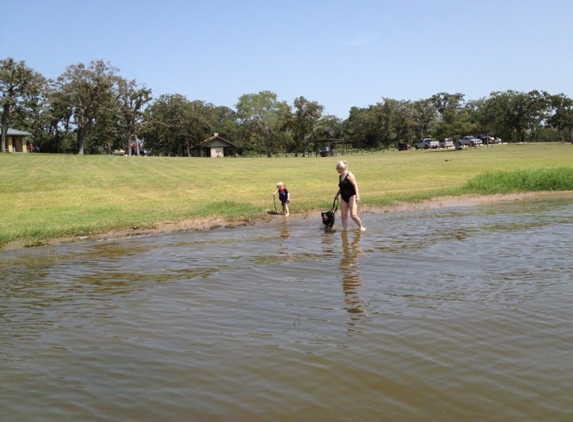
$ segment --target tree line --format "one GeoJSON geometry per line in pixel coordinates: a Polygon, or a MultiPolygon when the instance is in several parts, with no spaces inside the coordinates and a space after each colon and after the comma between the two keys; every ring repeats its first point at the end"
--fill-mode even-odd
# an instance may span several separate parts
{"type": "Polygon", "coordinates": [[[123,149],[129,154],[133,153],[130,146],[144,140],[144,148],[152,150],[154,155],[175,156],[194,156],[201,142],[216,133],[235,144],[242,155],[270,155],[278,153],[292,153],[296,156],[308,154],[317,140],[342,139],[359,149],[377,149],[390,148],[426,137],[458,139],[465,135],[482,133],[502,138],[506,142],[573,141],[573,100],[564,94],[552,94],[542,91],[521,92],[513,90],[491,93],[488,97],[467,101],[462,93],[438,93],[428,98],[415,101],[386,98],[368,107],[352,107],[346,120],[324,113],[325,107],[302,96],[295,98],[291,104],[279,100],[276,94],[268,90],[240,96],[234,107],[219,106],[200,100],[190,100],[180,94],[164,94],[154,99],[151,89],[137,81],[123,78],[116,67],[102,60],[70,65],[56,80],[49,80],[21,61],[8,58],[0,61],[1,151],[5,152],[8,127],[32,133],[32,142],[45,152],[85,154],[109,154],[115,149],[123,149]]]}

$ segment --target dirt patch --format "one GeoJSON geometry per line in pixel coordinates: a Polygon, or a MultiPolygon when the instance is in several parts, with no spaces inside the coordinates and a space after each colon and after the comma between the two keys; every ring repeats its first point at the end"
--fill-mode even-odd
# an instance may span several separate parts
{"type": "Polygon", "coordinates": [[[447,208],[469,206],[484,205],[498,203],[503,203],[519,201],[537,201],[553,199],[573,199],[573,191],[559,191],[557,192],[532,192],[488,195],[464,196],[440,197],[417,203],[404,203],[390,206],[380,207],[361,207],[363,213],[378,212],[402,212],[431,209],[447,208]]]}
{"type": "MultiPolygon", "coordinates": [[[[278,216],[273,212],[269,212],[269,215],[254,219],[228,220],[221,218],[202,218],[190,219],[174,222],[159,222],[152,228],[145,228],[135,227],[116,230],[94,235],[56,238],[45,241],[34,246],[51,245],[89,241],[129,238],[178,232],[211,230],[219,228],[230,228],[266,222],[278,216]]],[[[361,206],[359,210],[361,214],[389,213],[415,211],[421,210],[470,206],[519,201],[535,201],[553,199],[573,199],[573,191],[558,192],[533,192],[498,195],[463,196],[447,197],[440,197],[416,203],[403,203],[395,205],[379,207],[361,206]]],[[[320,211],[299,213],[291,213],[289,217],[280,217],[289,219],[313,217],[320,215],[320,211]]],[[[19,242],[14,242],[1,246],[0,250],[12,250],[19,249],[29,246],[19,242]]]]}

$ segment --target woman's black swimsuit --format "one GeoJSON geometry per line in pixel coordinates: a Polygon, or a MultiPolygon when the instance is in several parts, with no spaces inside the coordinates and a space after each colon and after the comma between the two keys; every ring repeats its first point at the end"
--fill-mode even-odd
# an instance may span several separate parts
{"type": "Polygon", "coordinates": [[[338,185],[340,189],[340,193],[342,200],[343,200],[347,203],[352,196],[356,195],[356,191],[354,186],[348,179],[348,173],[345,178],[342,180],[340,180],[338,185]]]}

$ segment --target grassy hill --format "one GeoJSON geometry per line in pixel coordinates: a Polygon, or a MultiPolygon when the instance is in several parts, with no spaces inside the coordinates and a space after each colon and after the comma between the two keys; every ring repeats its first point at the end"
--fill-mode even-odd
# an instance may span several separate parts
{"type": "Polygon", "coordinates": [[[230,221],[259,219],[274,210],[273,195],[276,182],[283,181],[291,193],[291,214],[329,208],[337,188],[336,162],[344,159],[357,178],[361,193],[362,205],[381,206],[404,202],[414,202],[437,197],[482,193],[487,194],[537,190],[573,190],[573,146],[569,144],[511,144],[458,151],[451,150],[399,151],[348,154],[336,157],[218,158],[190,158],[58,155],[46,154],[0,154],[0,205],[3,211],[0,217],[0,250],[8,245],[33,246],[55,238],[85,236],[127,228],[153,228],[159,223],[206,218],[220,218],[230,221]]]}

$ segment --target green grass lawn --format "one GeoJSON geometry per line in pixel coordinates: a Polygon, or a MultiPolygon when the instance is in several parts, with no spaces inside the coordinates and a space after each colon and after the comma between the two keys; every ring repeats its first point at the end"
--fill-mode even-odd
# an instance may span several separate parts
{"type": "Polygon", "coordinates": [[[358,181],[363,205],[379,206],[402,202],[420,201],[434,197],[475,193],[500,193],[529,190],[573,190],[573,145],[555,144],[504,145],[465,150],[396,151],[353,154],[335,157],[223,158],[178,158],[156,157],[88,156],[40,154],[1,154],[0,160],[0,248],[16,242],[24,246],[36,245],[58,237],[91,235],[129,227],[151,228],[159,222],[176,222],[187,219],[210,217],[220,217],[230,220],[256,219],[274,210],[273,195],[276,181],[284,181],[291,194],[291,214],[329,208],[337,189],[336,161],[345,159],[358,181]]]}

